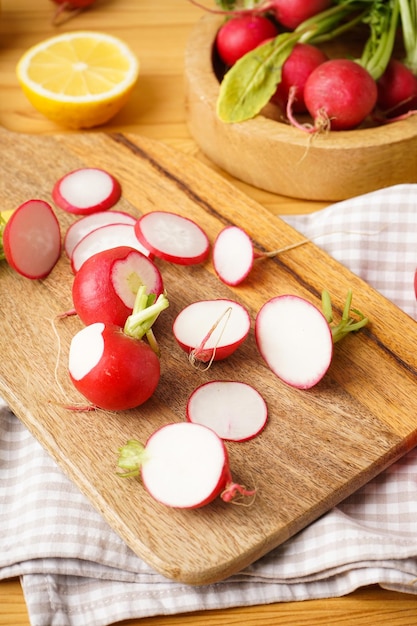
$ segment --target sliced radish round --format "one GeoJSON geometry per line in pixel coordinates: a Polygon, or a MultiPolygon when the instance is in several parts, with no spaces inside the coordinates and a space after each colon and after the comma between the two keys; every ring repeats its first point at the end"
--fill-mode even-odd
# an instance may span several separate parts
{"type": "Polygon", "coordinates": [[[169,424],[156,431],[148,440],[146,444],[146,458],[142,466],[141,474],[144,485],[151,495],[160,502],[168,506],[178,508],[195,508],[203,506],[215,498],[225,486],[228,478],[228,462],[227,455],[223,442],[213,431],[203,426],[183,422],[181,423],[169,424]]]}
{"type": "Polygon", "coordinates": [[[75,275],[72,288],[72,294],[75,310],[84,324],[91,324],[99,321],[124,327],[127,318],[132,312],[139,287],[146,286],[146,294],[153,294],[157,297],[162,293],[164,288],[161,274],[159,270],[151,260],[139,251],[126,246],[122,246],[99,252],[86,260],[75,275]]]}
{"type": "Polygon", "coordinates": [[[218,436],[225,440],[236,441],[245,441],[254,437],[263,429],[267,421],[268,412],[266,402],[257,390],[245,383],[234,381],[221,381],[217,380],[206,383],[195,389],[189,398],[186,409],[186,417],[191,422],[207,426],[216,432],[218,436]]]}
{"type": "Polygon", "coordinates": [[[232,354],[246,338],[250,330],[250,317],[248,312],[243,306],[236,302],[228,299],[214,299],[194,302],[183,309],[176,318],[173,325],[173,333],[180,347],[196,360],[204,362],[221,360],[232,354]]]}
{"type": "Polygon", "coordinates": [[[57,206],[70,213],[82,215],[86,215],[100,211],[106,210],[115,205],[120,198],[121,194],[121,187],[118,181],[109,173],[99,168],[81,168],[68,173],[56,182],[52,190],[52,197],[57,206]]]}
{"type": "Polygon", "coordinates": [[[170,262],[182,265],[188,265],[200,263],[208,257],[210,246],[208,238],[204,231],[193,221],[177,214],[161,211],[155,211],[141,216],[137,221],[135,227],[136,236],[143,246],[147,247],[154,255],[170,262]]]}
{"type": "Polygon", "coordinates": [[[74,247],[71,258],[71,265],[75,274],[86,260],[98,252],[121,246],[127,246],[138,250],[146,256],[150,256],[149,250],[140,244],[135,235],[134,225],[130,224],[111,224],[102,226],[90,232],[74,247]]]}
{"type": "Polygon", "coordinates": [[[121,211],[101,211],[81,218],[74,222],[67,230],[64,239],[64,248],[68,257],[71,258],[73,250],[82,238],[97,228],[106,225],[120,223],[125,223],[133,225],[136,223],[136,218],[129,214],[121,211]]]}
{"type": "Polygon", "coordinates": [[[4,253],[7,261],[11,267],[20,274],[30,279],[40,279],[46,277],[51,271],[59,259],[62,247],[59,223],[52,208],[47,202],[37,199],[31,199],[19,206],[13,213],[7,222],[3,234],[4,253]]]}
{"type": "Polygon", "coordinates": [[[318,383],[326,373],[331,363],[333,352],[332,332],[328,323],[322,312],[311,303],[301,297],[293,295],[282,295],[273,298],[266,302],[258,312],[255,323],[255,336],[259,351],[266,362],[273,372],[287,384],[302,389],[307,389],[318,383]]]}
{"type": "Polygon", "coordinates": [[[251,239],[245,231],[236,226],[227,226],[218,235],[213,245],[213,253],[212,255],[214,268],[221,281],[232,286],[238,285],[247,277],[253,266],[254,253],[251,239]]]}

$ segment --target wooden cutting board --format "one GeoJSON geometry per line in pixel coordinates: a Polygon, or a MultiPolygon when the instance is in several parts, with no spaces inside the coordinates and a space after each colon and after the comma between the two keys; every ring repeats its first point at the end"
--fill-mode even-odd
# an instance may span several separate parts
{"type": "MultiPolygon", "coordinates": [[[[153,399],[140,408],[122,413],[74,412],[64,407],[81,400],[69,381],[66,367],[70,338],[82,325],[76,316],[60,320],[55,317],[71,307],[71,270],[65,254],[47,279],[33,282],[16,274],[3,262],[0,267],[0,393],[18,416],[126,543],[156,570],[171,579],[197,585],[218,581],[242,569],[305,527],[411,449],[417,442],[416,348],[417,323],[312,244],[307,244],[272,259],[258,261],[244,285],[233,289],[223,286],[214,274],[210,261],[200,266],[185,268],[158,261],[170,299],[170,308],[161,315],[155,329],[161,348],[162,378],[153,399]],[[258,491],[251,506],[240,506],[217,501],[204,508],[192,511],[171,510],[149,498],[138,479],[126,480],[116,476],[117,449],[132,437],[145,441],[157,427],[168,422],[184,420],[186,400],[193,389],[209,379],[247,380],[262,393],[269,407],[269,423],[261,435],[249,442],[227,444],[234,479],[258,491]],[[262,304],[270,297],[284,292],[298,294],[318,304],[323,287],[329,290],[339,313],[350,286],[354,292],[353,305],[369,315],[372,325],[336,345],[332,367],[319,385],[306,392],[287,387],[270,372],[257,352],[253,332],[235,355],[204,372],[193,369],[171,335],[172,319],[187,304],[200,298],[231,297],[246,305],[253,319],[262,304]]],[[[0,131],[1,163],[1,208],[13,208],[33,196],[51,201],[51,188],[60,175],[83,165],[104,167],[120,179],[124,192],[118,207],[136,215],[157,209],[174,211],[193,219],[203,227],[212,241],[222,227],[232,222],[246,229],[259,249],[272,250],[301,240],[301,235],[198,162],[159,143],[141,137],[118,134],[66,134],[55,136],[26,136],[0,131]]],[[[63,230],[75,219],[56,209],[63,230]]]]}

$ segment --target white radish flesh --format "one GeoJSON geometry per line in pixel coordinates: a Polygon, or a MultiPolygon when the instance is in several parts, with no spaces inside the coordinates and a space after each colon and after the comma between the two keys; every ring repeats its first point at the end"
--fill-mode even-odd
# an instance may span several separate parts
{"type": "Polygon", "coordinates": [[[161,211],[155,211],[141,216],[137,221],[135,228],[136,235],[141,244],[149,249],[152,254],[170,262],[182,265],[188,265],[201,263],[208,257],[210,246],[208,238],[204,231],[193,221],[177,214],[161,211]]]}
{"type": "Polygon", "coordinates": [[[183,309],[176,318],[173,325],[173,333],[180,347],[197,360],[204,362],[223,359],[229,356],[238,348],[248,335],[250,328],[250,317],[248,311],[237,302],[227,299],[210,300],[196,301],[183,309]]]}
{"type": "Polygon", "coordinates": [[[258,348],[263,358],[274,373],[287,384],[302,389],[310,388],[319,382],[328,370],[332,359],[333,351],[333,345],[331,329],[326,319],[319,309],[303,298],[293,295],[282,295],[271,299],[264,304],[257,314],[255,325],[255,335],[258,348]]]}
{"type": "Polygon", "coordinates": [[[55,183],[52,192],[52,197],[57,206],[70,213],[85,215],[109,209],[117,203],[121,195],[121,188],[119,183],[112,175],[105,171],[98,168],[80,168],[69,173],[64,176],[55,183]]]}
{"type": "Polygon", "coordinates": [[[37,199],[31,199],[21,205],[15,210],[5,226],[3,234],[3,242],[5,258],[11,267],[20,274],[31,279],[40,279],[46,277],[51,271],[59,259],[62,248],[60,226],[51,206],[47,202],[37,199]]]}
{"type": "Polygon", "coordinates": [[[101,211],[96,213],[82,217],[73,223],[67,230],[64,239],[64,248],[67,255],[70,258],[75,247],[85,236],[97,228],[104,226],[104,225],[124,223],[134,225],[136,221],[136,218],[129,214],[121,211],[101,211]]]}
{"type": "Polygon", "coordinates": [[[256,389],[245,383],[234,381],[212,381],[199,386],[190,396],[187,404],[186,415],[190,422],[204,425],[215,431],[218,436],[225,440],[236,441],[245,441],[254,437],[259,434],[266,424],[268,414],[266,402],[256,389]]]}
{"type": "Polygon", "coordinates": [[[71,258],[71,265],[74,272],[76,273],[87,259],[99,252],[121,246],[128,246],[141,252],[146,256],[150,256],[150,251],[140,244],[135,235],[133,224],[109,224],[94,230],[88,234],[77,244],[73,250],[71,258]]]}
{"type": "Polygon", "coordinates": [[[212,255],[214,268],[219,278],[226,284],[233,286],[240,284],[248,275],[252,269],[254,256],[252,241],[245,231],[238,227],[234,226],[228,226],[221,231],[214,242],[212,255]]]}

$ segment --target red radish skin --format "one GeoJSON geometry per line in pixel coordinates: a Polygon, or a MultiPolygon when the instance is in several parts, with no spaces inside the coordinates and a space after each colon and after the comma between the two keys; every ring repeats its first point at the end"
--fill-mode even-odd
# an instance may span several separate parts
{"type": "Polygon", "coordinates": [[[137,222],[135,217],[123,211],[100,211],[80,218],[74,222],[66,231],[64,239],[64,250],[70,259],[75,246],[88,234],[97,228],[106,225],[124,223],[133,225],[137,222]]]}
{"type": "Polygon", "coordinates": [[[117,203],[121,195],[121,187],[119,183],[112,175],[105,171],[98,168],[80,168],[69,173],[64,176],[55,183],[52,192],[52,196],[53,200],[57,206],[67,212],[79,215],[88,215],[97,212],[109,209],[117,203]]]}
{"type": "Polygon", "coordinates": [[[274,95],[272,96],[271,101],[279,105],[282,110],[286,111],[291,87],[295,90],[295,97],[292,106],[292,110],[296,113],[303,113],[307,111],[304,99],[304,92],[305,84],[309,76],[316,67],[328,60],[327,55],[319,48],[310,44],[297,43],[282,67],[282,71],[281,80],[274,95]]]}
{"type": "Polygon", "coordinates": [[[196,509],[207,505],[219,497],[226,502],[230,502],[237,496],[255,496],[255,491],[233,482],[231,474],[228,453],[222,440],[210,429],[204,426],[187,422],[165,424],[151,435],[144,446],[136,440],[131,440],[119,450],[118,467],[124,471],[120,476],[130,477],[140,474],[144,487],[155,500],[168,507],[179,509],[196,509]]]}
{"type": "Polygon", "coordinates": [[[332,332],[328,322],[322,312],[311,303],[301,297],[293,295],[281,295],[271,299],[262,306],[257,315],[255,323],[255,337],[260,354],[273,372],[282,380],[289,385],[301,389],[309,389],[318,383],[327,372],[332,360],[333,352],[333,343],[332,332]]]}
{"type": "Polygon", "coordinates": [[[252,242],[247,233],[242,229],[236,226],[227,226],[218,235],[213,245],[212,259],[215,271],[222,282],[231,286],[235,286],[243,282],[250,272],[253,266],[254,256],[254,252],[252,242]]]}
{"type": "Polygon", "coordinates": [[[73,338],[70,345],[68,368],[71,381],[76,389],[95,407],[111,411],[127,410],[141,405],[151,397],[156,389],[160,378],[160,363],[158,357],[148,343],[128,336],[117,326],[97,322],[83,328],[73,338]]]}
{"type": "Polygon", "coordinates": [[[267,10],[271,12],[279,23],[286,28],[292,30],[298,27],[302,22],[327,9],[332,5],[332,0],[268,0],[260,5],[260,10],[267,10]]]}
{"type": "Polygon", "coordinates": [[[154,211],[141,216],[137,221],[135,227],[135,233],[140,244],[152,254],[164,260],[175,264],[184,265],[198,264],[206,260],[210,251],[210,244],[207,236],[203,229],[192,220],[177,214],[161,211],[154,211]]]}
{"type": "Polygon", "coordinates": [[[256,389],[245,383],[234,381],[217,380],[208,382],[195,389],[188,400],[186,410],[186,417],[188,421],[206,426],[215,431],[218,436],[224,440],[239,442],[246,441],[255,437],[263,430],[267,422],[268,412],[266,402],[256,389]]]}
{"type": "Polygon", "coordinates": [[[160,295],[164,291],[163,281],[160,271],[150,259],[138,251],[126,246],[122,246],[99,252],[88,259],[75,275],[72,288],[72,294],[75,310],[84,324],[88,325],[98,321],[123,327],[128,316],[132,313],[137,292],[140,286],[144,286],[148,294],[160,295]]]}
{"type": "Polygon", "coordinates": [[[215,42],[218,54],[222,60],[227,66],[231,66],[244,55],[258,46],[268,39],[273,38],[278,34],[278,30],[271,20],[264,16],[248,13],[239,15],[227,21],[220,28],[217,34],[215,42]]]}
{"type": "Polygon", "coordinates": [[[241,305],[234,301],[226,299],[218,299],[193,302],[182,310],[177,316],[173,324],[173,334],[180,347],[188,354],[191,362],[199,361],[205,363],[225,359],[235,352],[249,334],[251,321],[248,311],[241,305]]]}
{"type": "Polygon", "coordinates": [[[10,266],[18,273],[30,279],[41,279],[47,277],[60,258],[62,247],[60,225],[52,208],[46,201],[39,199],[31,199],[19,206],[13,213],[5,225],[3,233],[3,244],[5,257],[10,266]]]}
{"type": "Polygon", "coordinates": [[[78,272],[84,262],[93,255],[99,252],[122,246],[127,246],[136,249],[146,256],[150,256],[149,250],[140,243],[135,234],[135,226],[131,224],[124,224],[120,223],[116,224],[112,223],[95,229],[82,238],[73,250],[71,258],[71,266],[74,273],[78,272]]]}
{"type": "Polygon", "coordinates": [[[334,130],[348,130],[358,127],[374,109],[377,101],[377,88],[376,83],[369,73],[356,62],[348,59],[332,59],[321,64],[311,73],[306,82],[304,90],[304,97],[306,106],[315,123],[315,130],[329,129],[334,130]]]}
{"type": "Polygon", "coordinates": [[[417,77],[402,63],[395,59],[391,59],[384,73],[377,83],[378,91],[378,108],[389,118],[400,116],[406,114],[410,111],[417,110],[417,77]]]}

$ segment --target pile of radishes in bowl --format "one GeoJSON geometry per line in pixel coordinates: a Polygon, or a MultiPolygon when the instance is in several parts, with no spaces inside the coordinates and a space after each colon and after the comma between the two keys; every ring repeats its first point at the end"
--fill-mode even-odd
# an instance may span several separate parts
{"type": "MultiPolygon", "coordinates": [[[[51,273],[63,251],[68,258],[73,275],[71,291],[74,309],[60,313],[60,319],[77,314],[84,326],[72,338],[69,348],[68,373],[73,385],[88,402],[77,410],[127,411],[150,400],[160,382],[160,360],[165,358],[153,325],[169,304],[161,268],[166,262],[182,266],[185,273],[191,265],[212,263],[216,277],[224,284],[236,287],[244,281],[264,254],[256,252],[247,233],[235,224],[222,227],[212,243],[197,222],[177,213],[156,210],[137,217],[116,208],[123,190],[113,175],[99,168],[82,168],[65,174],[54,186],[50,196],[58,209],[73,214],[75,218],[63,236],[54,209],[46,200],[30,199],[12,212],[2,232],[5,259],[16,272],[30,279],[44,279],[51,273]]],[[[265,428],[268,416],[267,404],[260,393],[246,382],[219,378],[197,386],[188,398],[183,423],[165,425],[153,434],[145,446],[133,439],[120,449],[119,466],[127,477],[141,472],[144,485],[157,500],[172,507],[191,508],[201,506],[219,495],[226,501],[255,493],[232,480],[224,441],[242,442],[253,438],[265,428]],[[189,476],[199,474],[202,478],[189,484],[189,476]],[[166,472],[167,463],[173,470],[166,472]]],[[[254,335],[259,354],[274,373],[287,384],[300,389],[308,389],[317,384],[327,372],[333,356],[333,345],[349,332],[359,330],[369,321],[356,310],[354,319],[350,314],[351,291],[339,324],[333,324],[330,296],[323,290],[323,311],[299,295],[285,294],[273,296],[257,312],[254,322],[254,335]]],[[[222,297],[193,301],[178,312],[172,325],[172,331],[179,349],[185,352],[194,368],[208,368],[215,361],[226,359],[247,340],[251,327],[251,317],[247,309],[234,299],[222,297]]]]}
{"type": "MultiPolygon", "coordinates": [[[[417,105],[417,9],[415,0],[317,0],[217,0],[218,9],[201,8],[226,16],[213,44],[215,54],[222,64],[219,72],[220,88],[216,112],[222,121],[230,123],[243,121],[255,117],[271,101],[280,108],[282,120],[308,133],[336,130],[348,130],[357,128],[364,124],[374,126],[398,120],[416,113],[417,105]],[[357,40],[358,31],[362,37],[359,49],[347,48],[342,55],[336,43],[357,40]],[[333,42],[337,55],[329,54],[329,42],[333,42]]],[[[198,1],[190,0],[200,6],[198,1]]]]}

